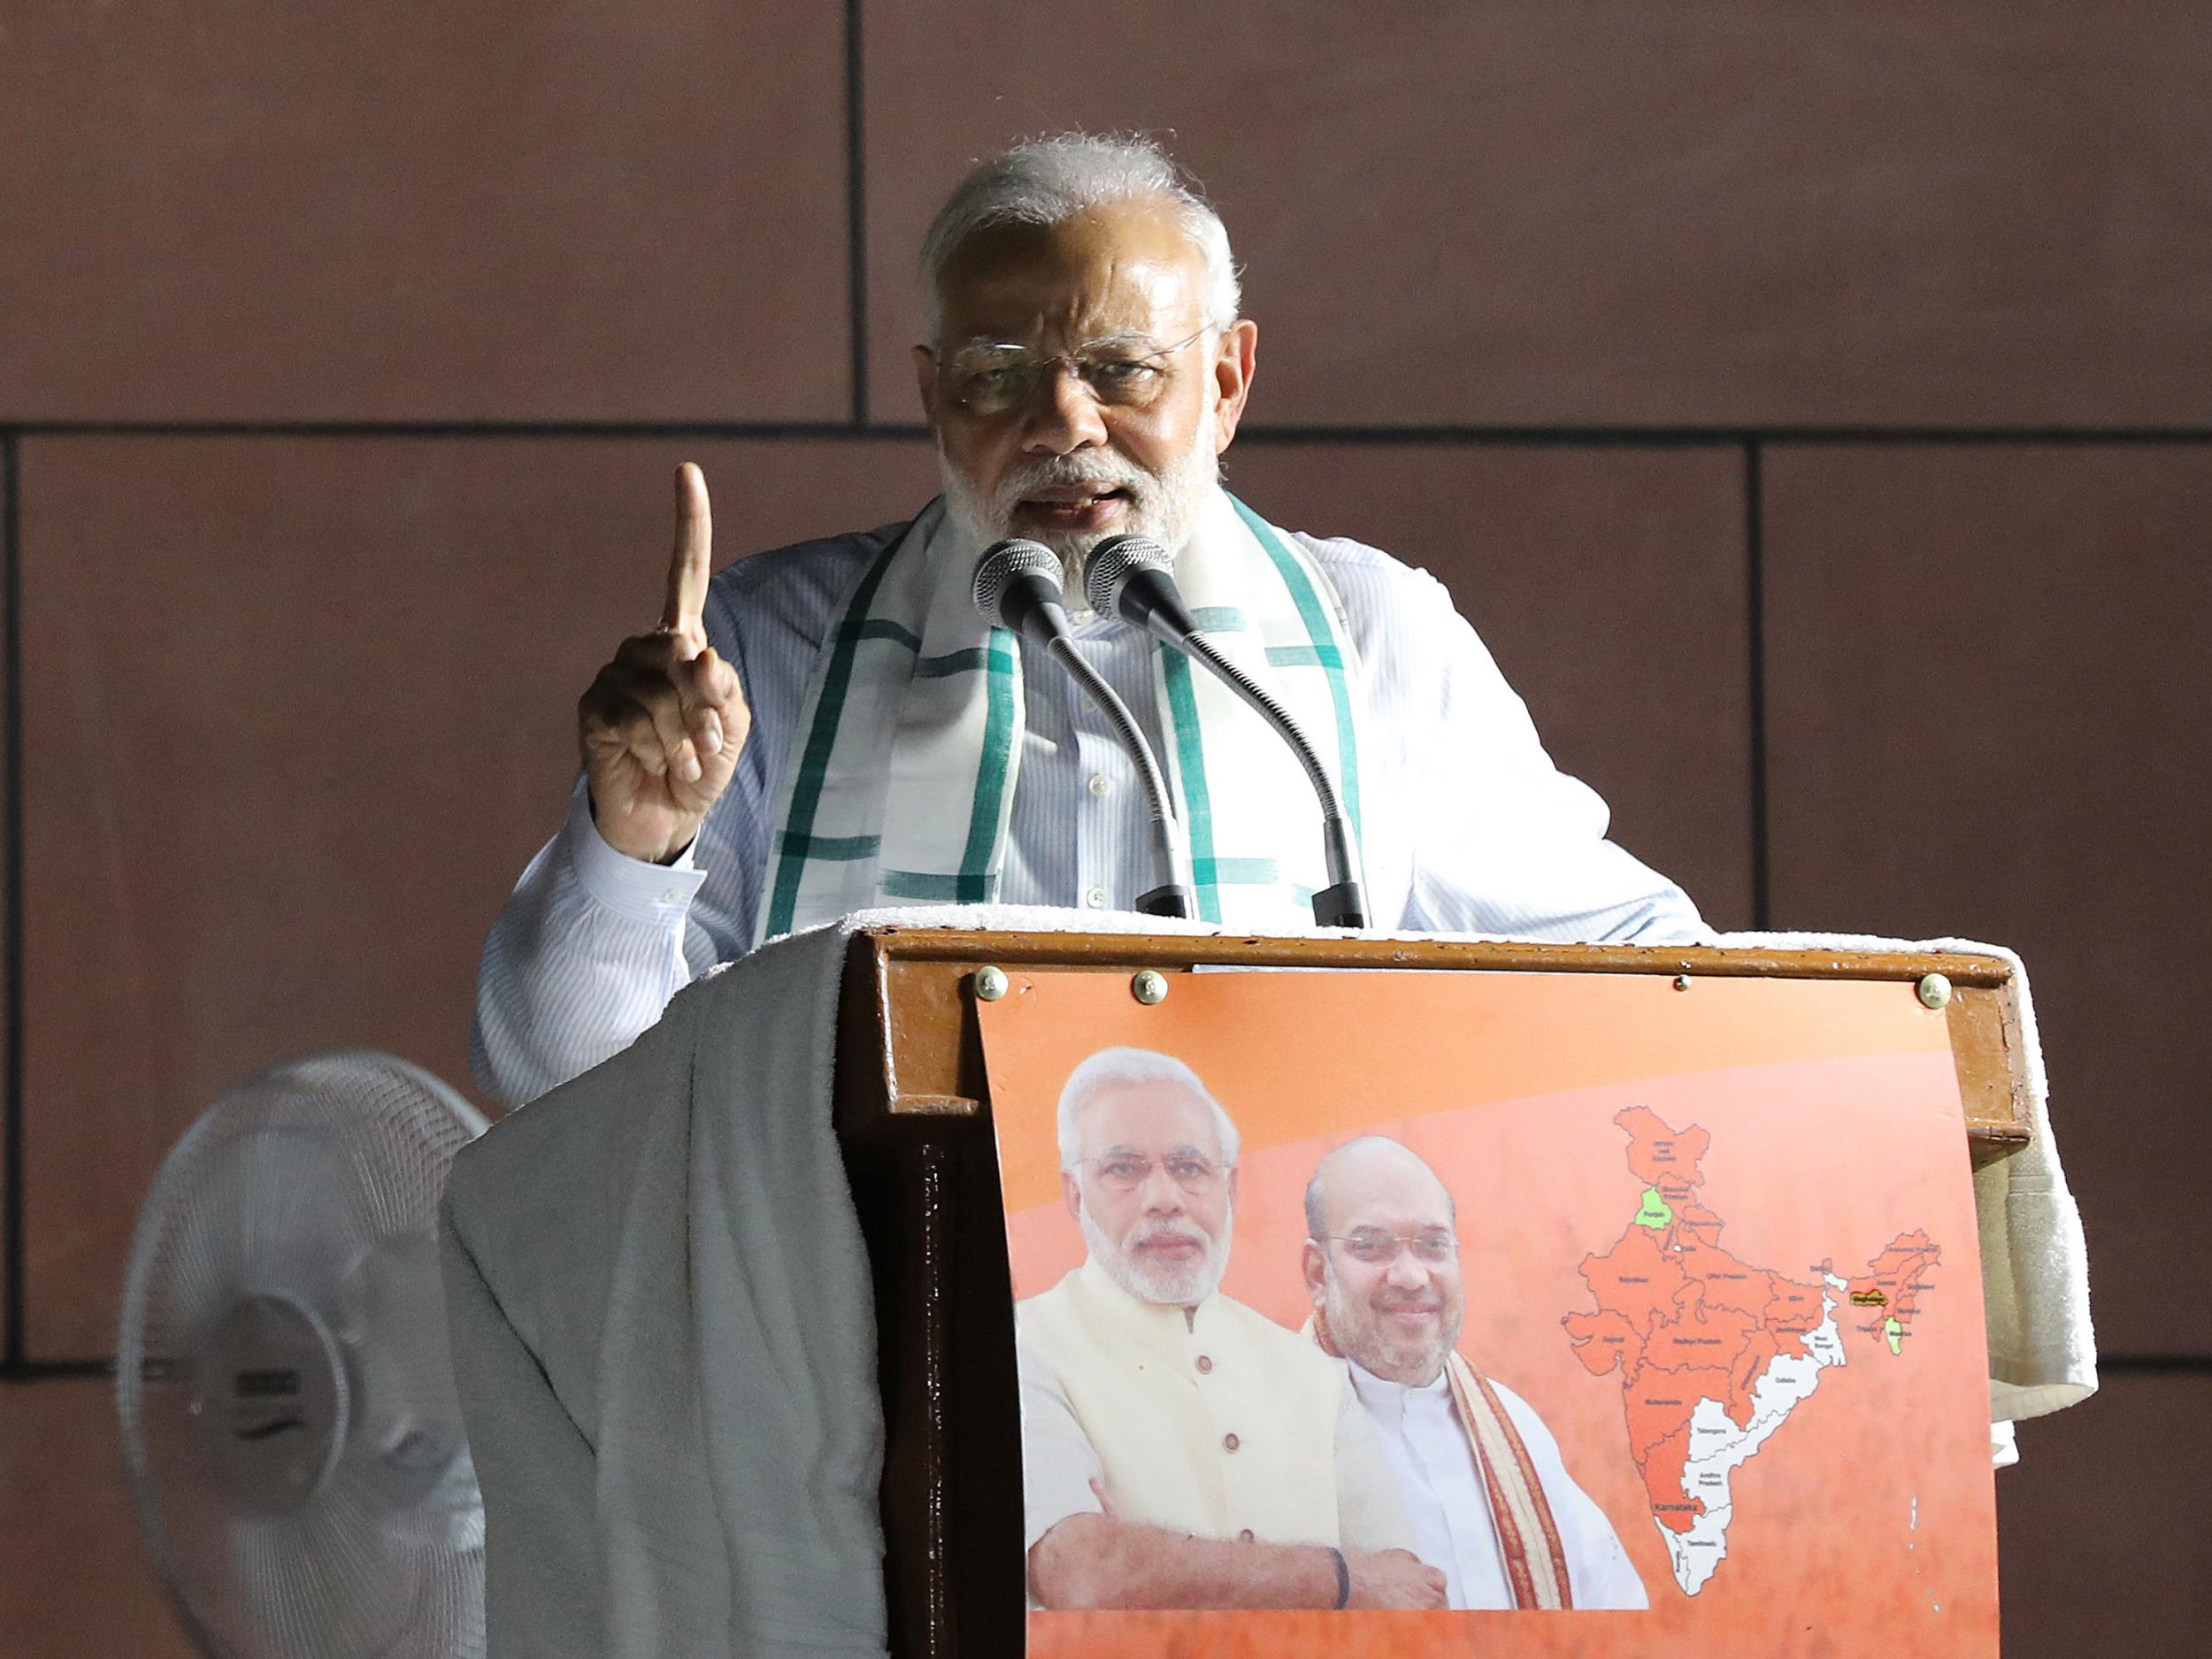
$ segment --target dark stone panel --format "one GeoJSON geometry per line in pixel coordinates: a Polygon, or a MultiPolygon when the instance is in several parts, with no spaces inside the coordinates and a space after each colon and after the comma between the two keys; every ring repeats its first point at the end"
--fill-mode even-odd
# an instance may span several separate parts
{"type": "Polygon", "coordinates": [[[934,488],[927,449],[917,443],[675,443],[522,441],[43,439],[25,443],[27,1207],[31,1352],[47,1359],[109,1353],[132,1223],[161,1156],[220,1089],[280,1055],[340,1044],[390,1049],[463,1087],[474,970],[484,932],[528,857],[560,822],[574,767],[573,703],[618,639],[657,618],[671,541],[670,473],[686,455],[701,460],[713,488],[720,557],[908,515],[934,488]]]}
{"type": "Polygon", "coordinates": [[[1614,809],[1613,837],[1683,885],[1717,926],[1750,926],[1752,826],[1742,460],[1736,450],[1343,446],[1242,442],[1230,452],[1228,472],[1233,488],[1274,522],[1320,534],[1341,534],[1379,547],[1443,580],[1530,709],[1555,762],[1596,787],[1614,809]]]}
{"type": "Polygon", "coordinates": [[[2212,1281],[2189,1267],[2212,1248],[2212,1225],[2195,1160],[2180,1152],[2203,1093],[2201,1060],[2188,1033],[2212,986],[2200,937],[2204,887],[2197,835],[2212,777],[2203,717],[2212,686],[2199,634],[2212,592],[2202,550],[2212,510],[2212,447],[1775,449],[1764,469],[1774,916],[1778,925],[1975,937],[2016,947],[2030,966],[2053,1084],[2056,1130],[2087,1229],[2100,1340],[2114,1351],[2212,1351],[2212,1281]]]}
{"type": "Polygon", "coordinates": [[[117,4],[13,7],[0,37],[0,153],[10,157],[0,218],[0,419],[837,419],[849,410],[842,14],[834,5],[484,4],[403,8],[202,6],[127,0],[117,4]]]}
{"type": "Polygon", "coordinates": [[[1087,18],[1079,35],[1057,12],[995,0],[952,11],[911,0],[879,0],[866,8],[872,388],[879,412],[911,410],[915,252],[930,214],[969,160],[1025,134],[1077,127],[1164,133],[1222,205],[1270,350],[1254,419],[1271,423],[2203,423],[2212,335],[2200,273],[2212,264],[2212,217],[2203,211],[2203,157],[2212,150],[2212,10],[2181,0],[2105,10],[1973,1],[1951,5],[1764,8],[1718,4],[1350,7],[1336,4],[1147,4],[1087,18]]]}
{"type": "Polygon", "coordinates": [[[125,1488],[112,1383],[100,1378],[0,1386],[0,1534],[9,1565],[0,1576],[0,1650],[38,1659],[189,1659],[197,1652],[165,1600],[144,1546],[125,1488]]]}
{"type": "Polygon", "coordinates": [[[2203,1429],[2212,1408],[2212,1374],[2109,1376],[2096,1396],[2064,1412],[2020,1425],[2021,1463],[1996,1475],[2003,1650],[2006,1659],[2074,1659],[2085,1655],[2200,1655],[2208,1650],[2205,1632],[2212,1619],[2212,1525],[2207,1525],[2204,1494],[2212,1483],[2212,1444],[2203,1429]]]}

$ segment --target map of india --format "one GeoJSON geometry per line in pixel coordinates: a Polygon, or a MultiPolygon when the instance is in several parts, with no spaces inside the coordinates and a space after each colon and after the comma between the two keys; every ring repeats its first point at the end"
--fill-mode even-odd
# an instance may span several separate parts
{"type": "Polygon", "coordinates": [[[1569,1313],[1563,1322],[1581,1362],[1594,1374],[1619,1373],[1629,1443],[1681,1591],[1697,1595],[1726,1556],[1733,1509],[1730,1479],[1813,1393],[1827,1370],[1846,1365],[1846,1331],[1858,1333],[1891,1357],[1902,1356],[1941,1251],[1924,1232],[1901,1233],[1849,1278],[1824,1259],[1802,1279],[1741,1260],[1720,1245],[1724,1222],[1700,1196],[1710,1134],[1694,1125],[1678,1132],[1647,1107],[1632,1106],[1613,1119],[1628,1137],[1627,1166],[1641,1190],[1624,1231],[1613,1247],[1580,1265],[1596,1310],[1569,1313]]]}

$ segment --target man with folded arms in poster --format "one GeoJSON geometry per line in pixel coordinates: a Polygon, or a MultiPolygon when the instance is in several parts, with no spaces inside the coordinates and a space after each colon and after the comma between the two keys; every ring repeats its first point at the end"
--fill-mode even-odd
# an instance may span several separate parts
{"type": "Polygon", "coordinates": [[[1239,1135],[1228,1116],[1182,1061],[1149,1050],[1110,1048],[1082,1061],[1064,1084],[1057,1112],[1064,1199],[1087,1246],[1087,1261],[1048,1290],[1017,1303],[1028,1578],[1032,1604],[1049,1608],[1440,1608],[1446,1577],[1413,1555],[1402,1507],[1344,1370],[1309,1342],[1217,1290],[1232,1243],[1239,1135]]]}
{"type": "Polygon", "coordinates": [[[1372,1135],[1347,1143],[1322,1159],[1307,1189],[1303,1275],[1315,1312],[1306,1333],[1321,1349],[1341,1356],[1396,1482],[1423,1560],[1444,1572],[1452,1609],[1645,1609],[1648,1604],[1643,1585],[1609,1519],[1568,1474],[1555,1439],[1529,1404],[1471,1366],[1457,1351],[1465,1308],[1452,1196],[1428,1164],[1398,1141],[1372,1135]]]}

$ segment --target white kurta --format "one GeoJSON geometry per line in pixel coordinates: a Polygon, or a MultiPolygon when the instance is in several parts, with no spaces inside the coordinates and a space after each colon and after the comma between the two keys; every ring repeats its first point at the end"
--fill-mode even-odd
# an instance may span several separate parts
{"type": "MultiPolygon", "coordinates": [[[[534,859],[486,941],[472,1062],[492,1098],[519,1104],[619,1050],[656,1018],[678,986],[748,949],[773,875],[771,843],[779,783],[794,749],[821,645],[854,582],[902,526],[740,560],[714,576],[704,615],[709,641],[740,672],[754,719],[731,785],[673,868],[624,857],[597,834],[580,779],[566,826],[534,859]]],[[[1459,930],[1562,941],[1682,941],[1702,936],[1704,925],[1684,893],[1605,839],[1609,811],[1593,790],[1553,767],[1524,706],[1435,579],[1356,542],[1301,535],[1296,539],[1339,597],[1361,670],[1349,688],[1362,751],[1362,843],[1371,918],[1382,928],[1459,930]]],[[[1008,903],[1062,906],[1092,920],[1127,910],[1156,879],[1139,775],[1105,718],[1033,640],[1022,638],[1025,741],[1015,787],[1001,896],[1008,903]]],[[[1156,754],[1168,752],[1153,689],[1155,642],[1124,622],[1082,614],[1076,621],[1076,650],[1125,697],[1156,754]]]]}
{"type": "MultiPolygon", "coordinates": [[[[1421,1559],[1447,1575],[1448,1604],[1452,1609],[1511,1609],[1514,1601],[1502,1548],[1471,1444],[1459,1420],[1446,1377],[1418,1388],[1386,1380],[1347,1361],[1356,1394],[1374,1425],[1384,1460],[1396,1480],[1421,1559]]],[[[1645,1609],[1648,1604],[1644,1586],[1609,1519],[1568,1474],[1555,1439],[1529,1404],[1494,1379],[1492,1386],[1526,1448],[1562,1539],[1575,1609],[1645,1609]]]]}

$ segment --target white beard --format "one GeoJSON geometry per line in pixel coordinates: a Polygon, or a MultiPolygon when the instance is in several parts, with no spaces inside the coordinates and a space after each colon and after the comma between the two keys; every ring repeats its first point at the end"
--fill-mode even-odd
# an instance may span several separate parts
{"type": "Polygon", "coordinates": [[[1156,474],[1106,447],[1025,460],[1010,471],[988,502],[969,479],[956,470],[939,444],[937,457],[948,511],[955,526],[980,549],[1010,535],[1012,514],[1023,496],[1041,489],[1077,486],[1128,489],[1132,499],[1123,529],[1112,532],[1041,532],[1036,537],[1063,561],[1069,609],[1086,609],[1082,575],[1091,550],[1110,534],[1134,533],[1150,537],[1172,557],[1180,556],[1205,494],[1219,481],[1220,462],[1213,443],[1212,421],[1200,421],[1191,449],[1179,460],[1156,474]]]}
{"type": "MultiPolygon", "coordinates": [[[[1110,1239],[1096,1223],[1086,1205],[1079,1208],[1079,1221],[1091,1257],[1118,1286],[1135,1300],[1155,1305],[1190,1307],[1202,1301],[1216,1290],[1225,1271],[1233,1233],[1233,1211],[1226,1216],[1218,1238],[1209,1238],[1194,1224],[1186,1223],[1174,1230],[1205,1241],[1205,1253],[1189,1263],[1179,1264],[1147,1263],[1133,1257],[1122,1242],[1110,1239]]],[[[1141,1225],[1132,1232],[1140,1235],[1156,1230],[1141,1225]]]]}

